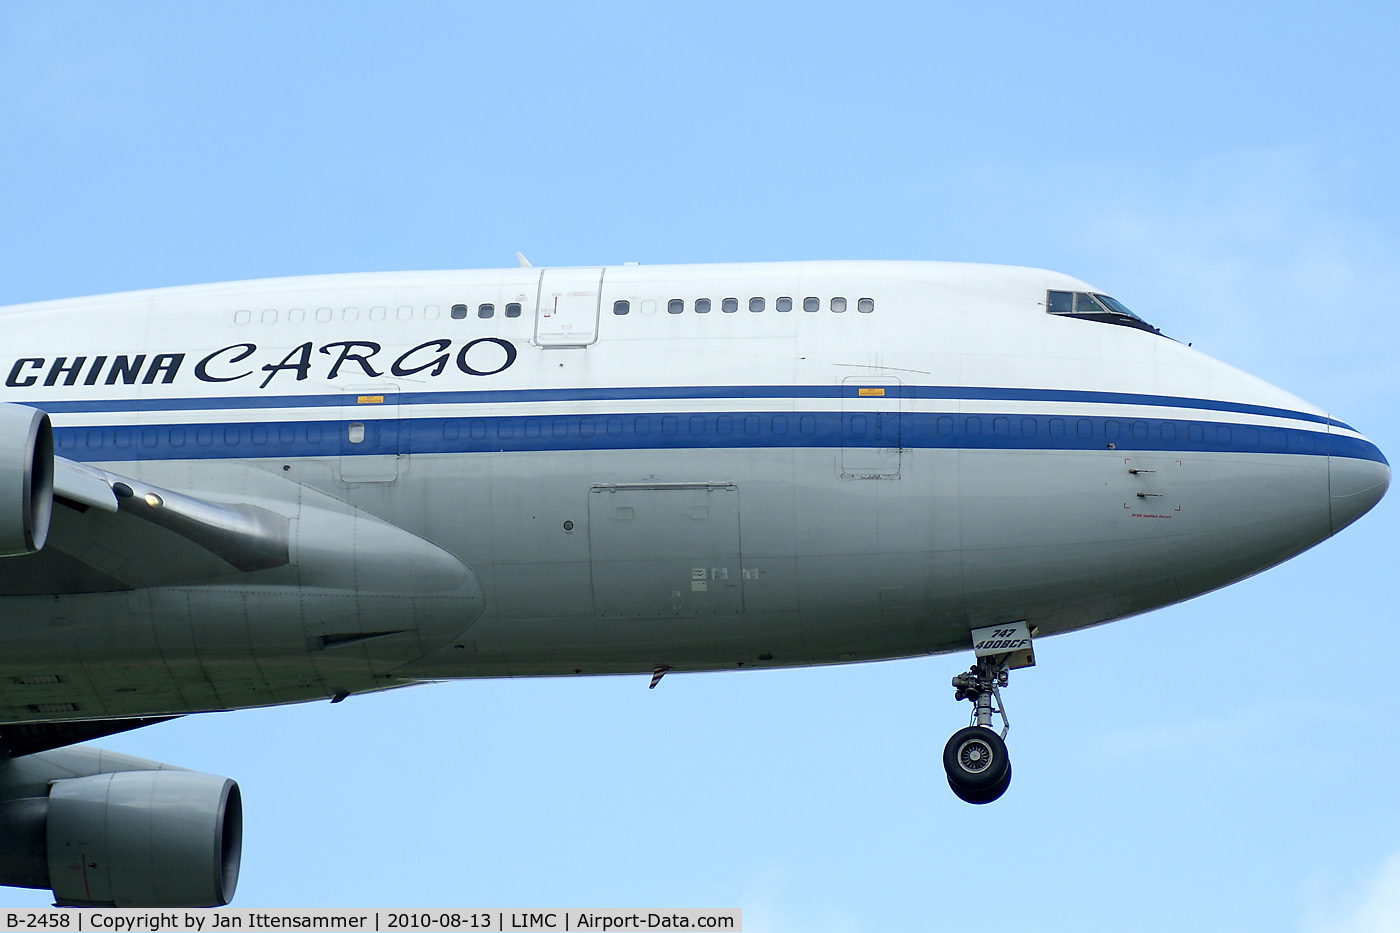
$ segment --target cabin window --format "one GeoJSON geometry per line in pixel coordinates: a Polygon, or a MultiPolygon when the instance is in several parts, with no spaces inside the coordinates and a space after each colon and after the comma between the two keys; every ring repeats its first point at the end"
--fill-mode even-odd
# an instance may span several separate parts
{"type": "Polygon", "coordinates": [[[709,313],[711,309],[711,301],[707,298],[696,299],[694,308],[695,312],[700,314],[709,313]]]}
{"type": "Polygon", "coordinates": [[[669,314],[681,314],[684,310],[684,301],[681,299],[670,299],[667,308],[669,314]]]}
{"type": "Polygon", "coordinates": [[[738,306],[737,298],[724,298],[722,304],[722,311],[725,313],[733,313],[737,312],[738,306]]]}
{"type": "Polygon", "coordinates": [[[522,310],[521,304],[517,302],[507,303],[505,307],[505,318],[517,318],[521,316],[522,310]]]}
{"type": "Polygon", "coordinates": [[[793,304],[791,297],[779,297],[776,302],[776,310],[781,313],[789,312],[792,310],[793,304]]]}
{"type": "Polygon", "coordinates": [[[495,309],[494,304],[482,304],[478,306],[478,317],[482,319],[486,319],[494,317],[495,309]]]}
{"type": "Polygon", "coordinates": [[[847,308],[847,303],[845,297],[833,297],[830,306],[832,312],[837,313],[844,313],[847,308]]]}
{"type": "Polygon", "coordinates": [[[465,319],[468,315],[468,307],[464,304],[454,304],[451,308],[451,318],[455,320],[465,319]]]}
{"type": "Polygon", "coordinates": [[[857,309],[859,313],[872,313],[874,309],[874,301],[870,298],[862,298],[858,300],[858,305],[857,309]]]}
{"type": "Polygon", "coordinates": [[[385,320],[387,313],[387,309],[383,306],[372,306],[369,311],[368,317],[370,321],[378,322],[385,320]]]}
{"type": "Polygon", "coordinates": [[[804,311],[812,313],[820,311],[820,299],[816,297],[804,297],[803,307],[804,311]]]}
{"type": "Polygon", "coordinates": [[[765,305],[765,299],[761,297],[750,298],[749,305],[749,310],[756,313],[764,311],[765,305]]]}
{"type": "Polygon", "coordinates": [[[614,315],[625,315],[629,313],[630,309],[629,301],[625,300],[619,300],[614,302],[613,311],[614,315]]]}
{"type": "Polygon", "coordinates": [[[397,316],[399,320],[407,321],[412,318],[414,310],[412,306],[399,306],[397,309],[397,316]]]}

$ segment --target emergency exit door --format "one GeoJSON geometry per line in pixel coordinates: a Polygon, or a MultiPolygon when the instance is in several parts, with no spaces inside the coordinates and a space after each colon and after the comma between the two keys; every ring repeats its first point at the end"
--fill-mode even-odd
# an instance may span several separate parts
{"type": "Polygon", "coordinates": [[[898,478],[900,473],[902,384],[898,378],[886,376],[852,376],[844,379],[842,395],[842,447],[840,467],[842,479],[877,479],[898,478]]]}
{"type": "Polygon", "coordinates": [[[543,347],[581,347],[590,345],[597,340],[601,286],[604,270],[598,267],[583,268],[545,269],[542,273],[536,310],[535,343],[543,347]]]}

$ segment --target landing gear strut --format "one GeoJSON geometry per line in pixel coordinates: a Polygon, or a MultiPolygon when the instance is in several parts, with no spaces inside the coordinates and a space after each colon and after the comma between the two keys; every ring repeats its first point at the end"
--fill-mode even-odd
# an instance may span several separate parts
{"type": "Polygon", "coordinates": [[[1012,772],[1004,738],[1010,728],[999,689],[1008,685],[1008,670],[1034,665],[1029,628],[1023,623],[973,630],[973,639],[977,660],[968,671],[952,678],[957,700],[970,700],[974,706],[970,725],[953,734],[945,746],[943,762],[950,787],[960,799],[973,804],[986,804],[998,799],[1008,789],[1012,772]],[[1000,717],[1002,727],[999,734],[992,726],[993,713],[1000,717]]]}

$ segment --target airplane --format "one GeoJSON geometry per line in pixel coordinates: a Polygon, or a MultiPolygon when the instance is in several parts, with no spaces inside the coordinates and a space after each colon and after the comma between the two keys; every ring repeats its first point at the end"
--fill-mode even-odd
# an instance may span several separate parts
{"type": "Polygon", "coordinates": [[[325,275],[150,290],[1,308],[0,490],[0,884],[50,889],[61,905],[210,906],[233,898],[241,860],[242,802],[236,782],[79,744],[185,714],[324,700],[449,678],[646,674],[773,669],[973,651],[953,688],[972,709],[943,752],[949,788],[972,805],[999,799],[1012,780],[1002,694],[1011,670],[1034,665],[1034,640],[1127,617],[1206,593],[1286,560],[1357,521],[1389,488],[1389,463],[1372,441],[1329,413],[1163,334],[1103,291],[1062,273],[1009,266],[930,262],[818,262],[534,268],[521,257],[518,269],[325,275]]]}

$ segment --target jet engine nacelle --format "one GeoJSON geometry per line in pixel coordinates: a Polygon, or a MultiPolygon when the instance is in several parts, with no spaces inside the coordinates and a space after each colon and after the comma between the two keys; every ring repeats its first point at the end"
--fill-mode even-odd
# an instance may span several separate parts
{"type": "Polygon", "coordinates": [[[159,771],[122,771],[54,781],[47,798],[24,798],[0,804],[0,836],[8,843],[0,857],[0,884],[50,888],[59,906],[174,907],[209,907],[227,905],[235,892],[241,858],[242,812],[240,791],[232,779],[189,771],[163,770],[159,771]]]}
{"type": "Polygon", "coordinates": [[[53,502],[54,452],[52,430],[47,413],[29,407],[0,402],[0,556],[15,556],[36,552],[42,548],[47,537],[53,502]]]}

